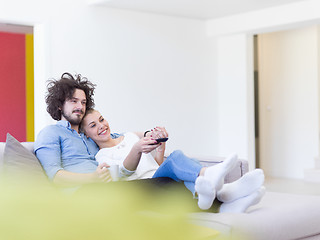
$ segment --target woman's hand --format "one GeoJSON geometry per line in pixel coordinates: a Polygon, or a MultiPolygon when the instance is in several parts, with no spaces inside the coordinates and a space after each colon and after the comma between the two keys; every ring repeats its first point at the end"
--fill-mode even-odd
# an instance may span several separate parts
{"type": "Polygon", "coordinates": [[[141,138],[138,142],[134,144],[133,149],[140,153],[148,153],[152,151],[157,148],[160,144],[157,144],[156,140],[152,137],[150,136],[145,137],[141,138]]]}
{"type": "MultiPolygon", "coordinates": [[[[157,144],[157,148],[155,157],[155,161],[160,165],[162,164],[164,160],[164,156],[166,145],[166,143],[164,142],[160,142],[162,143],[157,144]]],[[[164,127],[160,127],[158,126],[151,130],[151,134],[150,136],[155,139],[164,138],[168,138],[168,133],[164,127]]]]}
{"type": "Polygon", "coordinates": [[[109,165],[105,163],[101,163],[103,164],[99,164],[99,165],[96,169],[96,171],[92,173],[93,175],[92,181],[95,182],[111,182],[112,180],[110,173],[108,169],[109,165]]]}
{"type": "Polygon", "coordinates": [[[150,136],[155,139],[162,138],[168,138],[168,136],[169,136],[167,131],[166,131],[165,127],[162,127],[159,126],[155,127],[155,128],[151,130],[151,132],[150,136]]]}
{"type": "MultiPolygon", "coordinates": [[[[161,138],[168,138],[168,133],[164,127],[160,127],[159,126],[155,127],[152,131],[152,132],[151,136],[156,139],[161,138]]],[[[161,142],[163,143],[160,143],[158,149],[157,147],[157,151],[162,152],[166,151],[165,150],[165,144],[166,146],[165,142],[161,142]]]]}

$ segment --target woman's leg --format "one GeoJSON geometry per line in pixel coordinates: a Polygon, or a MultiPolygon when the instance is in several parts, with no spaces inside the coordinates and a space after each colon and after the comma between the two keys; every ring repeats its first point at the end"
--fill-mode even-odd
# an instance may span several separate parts
{"type": "Polygon", "coordinates": [[[154,174],[153,178],[160,177],[169,177],[177,181],[183,181],[188,189],[194,194],[195,190],[194,189],[194,185],[196,180],[199,175],[200,171],[203,167],[197,160],[189,158],[182,153],[182,151],[176,150],[168,156],[168,157],[160,166],[154,174]]]}
{"type": "Polygon", "coordinates": [[[200,171],[203,172],[203,176],[199,177],[203,179],[198,179],[199,184],[198,189],[201,193],[205,192],[209,194],[211,199],[212,195],[211,192],[214,192],[222,187],[224,178],[227,173],[232,169],[235,164],[237,159],[236,155],[231,155],[223,162],[210,167],[204,168],[197,160],[189,158],[183,154],[181,150],[176,150],[168,156],[168,157],[161,165],[155,173],[153,178],[158,177],[169,177],[177,181],[183,181],[188,189],[195,195],[195,183],[200,174],[200,171]],[[205,169],[204,172],[200,170],[205,169]]]}
{"type": "Polygon", "coordinates": [[[162,164],[158,169],[152,178],[161,177],[169,177],[177,181],[183,181],[185,185],[192,193],[195,197],[195,192],[197,192],[198,198],[198,206],[204,210],[209,209],[212,205],[216,195],[216,191],[220,190],[222,186],[225,175],[232,169],[236,162],[237,156],[233,154],[228,157],[225,161],[221,163],[207,168],[203,168],[201,164],[196,160],[187,157],[180,151],[174,151],[162,164]],[[201,171],[201,176],[199,176],[201,171]]]}
{"type": "Polygon", "coordinates": [[[204,170],[202,175],[198,177],[195,183],[195,190],[198,195],[198,205],[201,209],[205,210],[211,207],[216,196],[216,191],[218,191],[222,188],[226,174],[234,167],[237,160],[237,155],[233,154],[228,157],[222,162],[218,164],[209,167],[204,170]]]}

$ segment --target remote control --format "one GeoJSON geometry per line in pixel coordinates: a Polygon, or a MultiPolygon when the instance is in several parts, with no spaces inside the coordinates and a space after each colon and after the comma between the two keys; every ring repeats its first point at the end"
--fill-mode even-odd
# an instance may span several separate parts
{"type": "Polygon", "coordinates": [[[158,142],[156,143],[165,142],[169,139],[167,138],[159,138],[155,140],[158,142]]]}
{"type": "Polygon", "coordinates": [[[151,145],[155,145],[160,143],[161,142],[165,142],[169,139],[167,138],[159,138],[154,140],[158,141],[156,142],[158,143],[150,144],[151,145]]]}

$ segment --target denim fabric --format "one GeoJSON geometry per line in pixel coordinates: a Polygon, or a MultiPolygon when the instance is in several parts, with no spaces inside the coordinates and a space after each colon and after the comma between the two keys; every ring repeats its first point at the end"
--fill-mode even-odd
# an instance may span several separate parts
{"type": "Polygon", "coordinates": [[[155,173],[153,178],[162,177],[168,177],[178,182],[183,181],[186,187],[194,194],[195,192],[195,182],[201,170],[202,166],[197,160],[189,158],[183,154],[181,150],[176,150],[168,156],[166,160],[162,163],[155,173]]]}

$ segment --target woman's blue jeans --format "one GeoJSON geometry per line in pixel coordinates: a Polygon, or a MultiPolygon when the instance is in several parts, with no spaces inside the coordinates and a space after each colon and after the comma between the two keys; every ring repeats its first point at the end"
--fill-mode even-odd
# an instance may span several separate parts
{"type": "Polygon", "coordinates": [[[176,150],[169,155],[166,160],[162,163],[153,176],[153,178],[160,177],[168,177],[178,182],[183,181],[186,187],[194,194],[195,192],[195,182],[202,168],[201,164],[197,160],[189,158],[183,154],[181,150],[176,150]]]}

